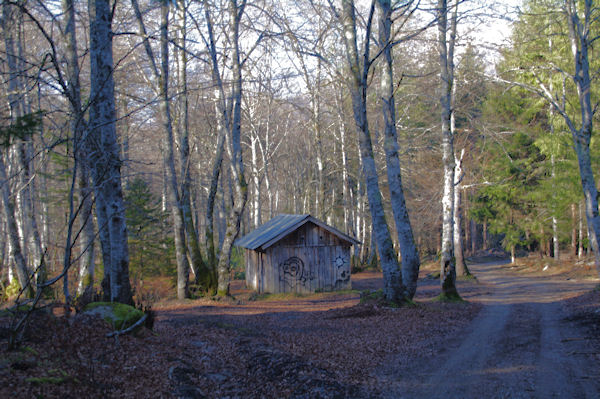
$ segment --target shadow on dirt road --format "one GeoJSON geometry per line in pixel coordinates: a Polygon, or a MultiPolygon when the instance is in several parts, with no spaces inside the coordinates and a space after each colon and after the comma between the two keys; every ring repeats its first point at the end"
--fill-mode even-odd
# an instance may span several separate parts
{"type": "Polygon", "coordinates": [[[519,275],[507,268],[505,262],[470,265],[471,270],[487,289],[469,296],[468,300],[482,303],[484,307],[463,336],[448,337],[444,342],[439,342],[439,355],[426,359],[421,359],[410,365],[410,369],[395,367],[400,361],[392,359],[389,367],[385,367],[380,374],[382,383],[390,387],[385,396],[392,398],[600,398],[600,369],[595,350],[585,338],[585,333],[575,324],[566,320],[567,315],[561,303],[564,299],[592,289],[598,281],[584,280],[569,280],[546,277],[535,277],[519,275]]]}

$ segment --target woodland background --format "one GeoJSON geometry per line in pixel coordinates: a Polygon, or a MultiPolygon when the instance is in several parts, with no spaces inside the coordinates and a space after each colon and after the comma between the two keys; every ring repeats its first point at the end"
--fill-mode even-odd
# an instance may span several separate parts
{"type": "MultiPolygon", "coordinates": [[[[364,243],[355,249],[353,264],[357,270],[376,263],[376,243],[351,98],[348,87],[353,72],[348,66],[340,4],[327,1],[197,1],[3,0],[0,54],[2,141],[0,175],[4,211],[0,226],[0,277],[4,299],[17,295],[31,274],[36,278],[38,291],[58,280],[45,295],[66,300],[104,288],[106,299],[128,301],[127,280],[141,293],[144,281],[160,276],[172,279],[180,298],[208,291],[226,293],[233,272],[243,272],[241,254],[232,246],[233,240],[280,213],[309,213],[364,243]]],[[[462,252],[501,247],[515,255],[524,250],[558,258],[568,253],[582,257],[591,246],[577,157],[568,120],[584,123],[567,21],[578,14],[589,48],[591,121],[597,122],[599,60],[594,45],[599,31],[597,6],[591,1],[526,0],[517,11],[503,4],[465,0],[456,2],[389,2],[392,27],[388,45],[377,39],[376,4],[356,1],[354,26],[360,48],[369,37],[372,48],[364,78],[364,94],[380,194],[388,220],[394,220],[385,156],[386,122],[383,115],[385,50],[391,48],[395,123],[404,194],[419,258],[439,256],[442,249],[443,142],[440,98],[443,92],[440,76],[440,24],[442,3],[449,42],[454,39],[454,84],[450,84],[453,150],[452,163],[457,165],[454,189],[463,196],[454,200],[462,252]],[[500,18],[514,19],[509,42],[493,46],[481,37],[487,25],[500,18]]],[[[598,171],[598,141],[591,135],[589,160],[593,171],[598,171]]],[[[394,223],[389,226],[396,254],[400,245],[394,223]]]]}

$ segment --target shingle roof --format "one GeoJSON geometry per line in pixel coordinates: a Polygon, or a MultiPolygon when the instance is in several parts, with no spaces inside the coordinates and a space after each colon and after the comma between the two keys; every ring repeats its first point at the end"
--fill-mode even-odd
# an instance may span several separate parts
{"type": "Polygon", "coordinates": [[[353,244],[359,244],[360,242],[353,238],[322,222],[308,214],[299,215],[287,214],[281,214],[260,226],[250,233],[236,240],[235,245],[253,250],[259,249],[264,250],[294,231],[306,223],[311,222],[321,227],[342,239],[353,244]]]}

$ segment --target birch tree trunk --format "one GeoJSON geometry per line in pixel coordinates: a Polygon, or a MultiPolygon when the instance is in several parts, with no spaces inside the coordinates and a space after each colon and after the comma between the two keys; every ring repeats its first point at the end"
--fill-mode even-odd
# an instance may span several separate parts
{"type": "Polygon", "coordinates": [[[239,233],[241,220],[247,199],[247,185],[244,174],[241,143],[241,119],[242,79],[239,40],[239,34],[240,22],[246,6],[245,0],[238,4],[238,0],[228,0],[229,22],[227,26],[230,35],[229,43],[231,47],[229,57],[231,65],[230,93],[226,96],[217,58],[218,54],[213,31],[212,15],[209,2],[205,0],[204,4],[208,33],[208,48],[211,61],[212,75],[220,101],[217,104],[222,127],[228,133],[226,139],[231,162],[230,169],[232,184],[232,205],[228,214],[226,228],[221,246],[221,250],[217,266],[218,282],[217,293],[222,296],[228,296],[230,283],[230,261],[233,244],[239,233]]]}
{"type": "Polygon", "coordinates": [[[456,272],[458,276],[466,276],[470,274],[464,259],[464,253],[462,227],[463,216],[462,207],[462,180],[464,177],[464,172],[462,168],[462,163],[464,155],[464,149],[462,149],[459,158],[455,163],[454,202],[454,228],[453,237],[456,262],[456,272]]]}
{"type": "MultiPolygon", "coordinates": [[[[566,0],[566,13],[569,30],[569,36],[575,67],[575,73],[573,77],[578,93],[581,117],[581,126],[578,130],[569,118],[565,119],[571,131],[578,160],[580,174],[585,200],[586,218],[592,234],[590,243],[594,252],[596,271],[600,276],[600,250],[599,246],[600,230],[600,217],[598,211],[598,194],[591,164],[589,147],[593,128],[593,114],[591,95],[591,84],[588,52],[593,40],[590,36],[590,26],[592,22],[592,7],[595,3],[591,0],[583,0],[583,24],[578,15],[576,0],[566,0]]],[[[561,112],[563,117],[567,116],[565,112],[561,112]]]]}
{"type": "Polygon", "coordinates": [[[80,230],[81,232],[79,242],[80,258],[79,273],[77,287],[77,295],[91,294],[94,280],[95,254],[94,246],[95,236],[93,219],[92,215],[93,207],[92,189],[90,185],[90,170],[87,161],[87,153],[84,143],[86,127],[82,105],[79,75],[80,75],[76,30],[76,13],[74,0],[63,0],[62,5],[63,14],[65,19],[64,38],[67,49],[67,65],[68,95],[70,112],[69,121],[73,142],[74,150],[78,159],[77,184],[79,199],[81,203],[79,215],[80,230]]]}
{"type": "Polygon", "coordinates": [[[386,157],[387,173],[393,214],[396,227],[402,260],[401,264],[403,284],[406,289],[405,296],[411,300],[416,292],[420,261],[418,253],[415,245],[413,233],[406,205],[402,183],[395,115],[396,111],[394,93],[392,42],[391,34],[392,20],[391,0],[378,0],[380,17],[379,22],[379,42],[384,60],[384,64],[382,68],[381,87],[382,97],[381,101],[385,127],[385,135],[384,146],[386,157]]]}
{"type": "Polygon", "coordinates": [[[90,119],[90,128],[87,147],[91,149],[89,156],[93,170],[93,178],[96,191],[98,219],[106,224],[108,236],[110,263],[105,264],[105,273],[103,285],[105,300],[113,302],[132,303],[132,296],[129,278],[129,257],[127,241],[127,234],[120,168],[119,149],[116,137],[116,113],[114,91],[112,42],[113,34],[111,29],[112,13],[109,0],[88,0],[88,10],[90,18],[90,64],[91,68],[90,119]]]}
{"type": "MultiPolygon", "coordinates": [[[[180,25],[178,31],[178,44],[176,52],[178,59],[179,92],[180,96],[179,141],[181,172],[181,209],[185,230],[186,244],[193,272],[204,276],[200,279],[196,277],[196,281],[204,281],[203,290],[213,289],[212,283],[208,288],[205,283],[212,281],[208,267],[204,261],[199,244],[199,239],[193,217],[191,187],[191,164],[189,142],[189,109],[187,75],[187,9],[184,1],[179,1],[177,9],[177,15],[180,25]]],[[[168,42],[168,32],[164,30],[163,35],[168,42]]]]}
{"type": "MultiPolygon", "coordinates": [[[[219,177],[221,173],[222,164],[224,152],[225,136],[226,133],[219,116],[217,119],[217,142],[215,156],[213,160],[213,165],[209,190],[207,201],[206,210],[205,243],[207,254],[207,261],[212,281],[205,282],[206,286],[210,285],[211,289],[215,289],[218,281],[216,272],[217,268],[217,258],[214,235],[214,215],[216,198],[219,185],[219,177]]],[[[216,102],[217,114],[219,114],[218,110],[221,100],[218,89],[216,92],[217,97],[216,102]]]]}
{"type": "Polygon", "coordinates": [[[232,86],[229,100],[231,107],[231,116],[226,125],[230,129],[228,137],[231,163],[231,175],[233,182],[233,205],[227,219],[227,225],[217,268],[218,274],[218,294],[222,296],[229,295],[230,275],[229,276],[231,252],[233,244],[239,233],[241,220],[247,199],[247,185],[244,174],[241,143],[241,112],[242,90],[242,80],[239,45],[239,34],[240,22],[247,1],[243,0],[239,5],[237,0],[229,0],[228,5],[230,17],[229,28],[231,32],[232,58],[232,86]]]}
{"type": "MultiPolygon", "coordinates": [[[[25,131],[23,137],[13,138],[12,150],[18,166],[18,172],[19,190],[15,193],[16,197],[10,204],[16,225],[20,248],[12,248],[20,253],[27,267],[28,263],[35,271],[40,266],[41,276],[45,275],[44,268],[40,265],[42,250],[40,237],[33,205],[33,180],[31,171],[33,162],[32,155],[32,135],[25,131]]],[[[15,5],[4,2],[2,6],[2,27],[6,56],[6,64],[8,68],[8,103],[10,111],[10,123],[14,123],[27,114],[31,113],[31,107],[27,106],[24,70],[22,58],[21,32],[22,16],[20,11],[15,5]]],[[[17,264],[17,270],[21,267],[17,264]]],[[[6,174],[6,164],[4,173],[6,174]]]]}
{"type": "Polygon", "coordinates": [[[346,137],[346,124],[344,119],[343,104],[343,98],[337,98],[341,95],[336,95],[336,106],[338,113],[338,120],[340,139],[340,148],[342,164],[342,194],[344,217],[344,232],[347,234],[357,234],[352,224],[354,224],[351,212],[352,204],[351,192],[349,178],[349,170],[346,137]]]}
{"type": "Polygon", "coordinates": [[[33,294],[33,290],[30,284],[29,277],[29,273],[25,258],[22,253],[22,249],[17,227],[14,209],[14,203],[11,199],[12,197],[4,157],[0,153],[0,187],[2,198],[2,202],[7,231],[7,235],[9,242],[9,253],[15,264],[17,277],[20,286],[24,291],[25,295],[30,298],[33,294]]]}
{"type": "Polygon", "coordinates": [[[389,229],[385,216],[370,134],[367,117],[367,81],[368,73],[371,62],[369,55],[371,28],[375,4],[372,2],[366,27],[364,49],[361,63],[359,57],[357,41],[355,8],[353,0],[342,0],[342,13],[340,17],[342,22],[347,66],[349,70],[349,85],[355,123],[366,186],[367,194],[372,220],[373,231],[383,273],[384,283],[384,296],[389,302],[400,303],[406,300],[407,296],[402,281],[402,277],[389,229]]]}
{"type": "MultiPolygon", "coordinates": [[[[158,92],[159,102],[159,107],[165,135],[163,141],[165,148],[163,154],[168,201],[170,206],[173,221],[174,239],[177,267],[177,295],[180,300],[189,297],[189,276],[190,264],[188,260],[189,253],[195,271],[201,268],[201,259],[197,237],[191,221],[191,206],[189,206],[189,188],[182,184],[182,192],[180,196],[178,180],[175,164],[174,137],[172,115],[169,94],[169,15],[170,3],[165,1],[161,2],[160,41],[160,69],[149,42],[147,33],[140,8],[137,0],[132,0],[132,6],[134,10],[145,50],[151,65],[151,71],[155,86],[158,92]],[[188,206],[184,205],[186,199],[188,206]],[[187,244],[190,244],[189,251],[187,244]]],[[[182,167],[187,169],[187,159],[189,155],[189,145],[187,137],[183,136],[181,144],[182,167]]],[[[187,129],[185,125],[183,135],[187,134],[187,129]]],[[[185,169],[183,169],[185,173],[190,173],[185,169]]]]}
{"type": "Polygon", "coordinates": [[[573,256],[577,256],[577,215],[576,204],[572,202],[571,207],[571,245],[570,243],[571,248],[571,252],[573,256]]]}
{"type": "Polygon", "coordinates": [[[187,259],[186,242],[186,230],[182,202],[179,193],[178,180],[175,166],[174,147],[174,138],[168,85],[169,87],[169,51],[168,47],[169,43],[168,31],[169,21],[169,2],[161,2],[161,16],[160,37],[161,59],[161,67],[160,71],[157,75],[159,81],[160,99],[160,108],[164,124],[166,150],[164,157],[166,168],[168,184],[168,193],[170,201],[175,233],[174,238],[176,250],[177,266],[177,295],[180,300],[189,297],[188,283],[189,285],[189,270],[190,266],[187,259]]]}
{"type": "Polygon", "coordinates": [[[456,9],[459,3],[456,3],[452,21],[451,36],[449,41],[447,38],[448,22],[447,18],[448,12],[446,0],[438,0],[437,10],[438,22],[438,46],[440,57],[440,64],[441,96],[440,100],[441,108],[442,145],[444,174],[442,205],[442,228],[441,267],[440,275],[442,295],[447,298],[453,298],[458,297],[455,281],[456,277],[455,261],[453,240],[454,230],[453,216],[454,212],[454,159],[453,138],[451,130],[451,96],[454,77],[454,62],[453,58],[456,29],[456,9]]]}
{"type": "Polygon", "coordinates": [[[252,197],[252,224],[254,228],[256,228],[261,225],[261,198],[260,181],[258,159],[258,143],[259,139],[258,135],[253,135],[250,140],[251,140],[251,163],[252,177],[254,190],[254,194],[252,197]]]}
{"type": "Polygon", "coordinates": [[[583,225],[583,207],[582,202],[584,201],[580,201],[578,204],[578,224],[579,228],[578,237],[578,250],[577,254],[578,258],[582,258],[584,254],[583,237],[583,230],[584,232],[583,225]]]}

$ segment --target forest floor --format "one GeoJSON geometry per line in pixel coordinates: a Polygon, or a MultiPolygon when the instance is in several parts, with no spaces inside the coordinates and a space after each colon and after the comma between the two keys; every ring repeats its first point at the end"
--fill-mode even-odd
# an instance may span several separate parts
{"type": "Polygon", "coordinates": [[[228,398],[465,397],[598,397],[600,393],[600,292],[592,290],[599,280],[589,279],[594,273],[586,263],[562,262],[544,264],[534,258],[522,258],[515,267],[482,257],[470,266],[478,280],[459,280],[458,288],[466,302],[445,303],[434,300],[439,293],[439,281],[432,275],[437,265],[422,268],[415,307],[389,308],[374,302],[360,303],[360,292],[382,287],[381,273],[369,272],[353,274],[353,291],[300,296],[286,295],[254,295],[237,280],[232,287],[235,299],[218,301],[207,299],[184,301],[166,300],[155,305],[157,315],[153,331],[144,331],[136,336],[105,337],[109,329],[102,321],[78,315],[71,318],[37,315],[20,350],[5,350],[6,317],[0,319],[0,397],[133,397],[228,398]]]}

